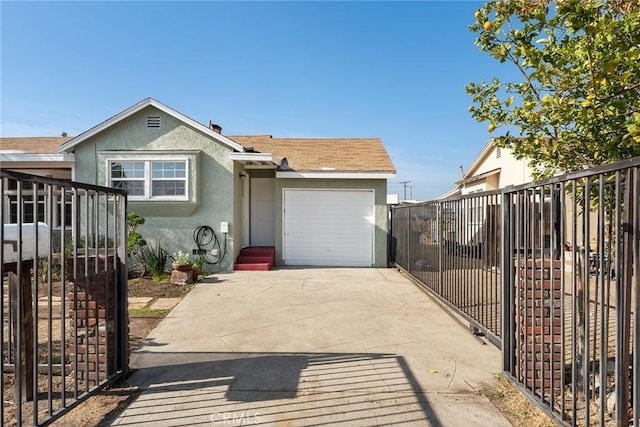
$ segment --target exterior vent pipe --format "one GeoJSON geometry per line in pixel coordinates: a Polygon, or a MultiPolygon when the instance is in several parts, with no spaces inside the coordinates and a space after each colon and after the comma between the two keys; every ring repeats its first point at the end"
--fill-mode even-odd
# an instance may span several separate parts
{"type": "Polygon", "coordinates": [[[216,124],[214,124],[210,119],[208,127],[215,132],[219,134],[221,134],[222,128],[220,125],[216,124]]]}

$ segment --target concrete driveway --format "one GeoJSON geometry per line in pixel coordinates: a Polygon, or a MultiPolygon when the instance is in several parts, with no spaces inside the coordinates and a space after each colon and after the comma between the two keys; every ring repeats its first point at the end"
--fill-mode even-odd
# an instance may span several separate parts
{"type": "Polygon", "coordinates": [[[240,425],[308,426],[334,425],[357,426],[399,425],[464,426],[510,426],[508,422],[478,390],[493,386],[492,375],[500,371],[500,352],[491,344],[484,344],[457,323],[403,275],[392,269],[291,269],[263,272],[237,272],[215,275],[197,286],[150,335],[131,357],[131,367],[137,370],[128,381],[143,391],[112,424],[117,426],[240,425]]]}

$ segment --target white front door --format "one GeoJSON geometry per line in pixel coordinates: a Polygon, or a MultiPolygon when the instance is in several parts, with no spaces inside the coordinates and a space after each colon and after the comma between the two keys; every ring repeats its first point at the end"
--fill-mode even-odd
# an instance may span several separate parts
{"type": "Polygon", "coordinates": [[[251,178],[251,233],[250,242],[251,246],[275,246],[275,178],[251,178]]]}

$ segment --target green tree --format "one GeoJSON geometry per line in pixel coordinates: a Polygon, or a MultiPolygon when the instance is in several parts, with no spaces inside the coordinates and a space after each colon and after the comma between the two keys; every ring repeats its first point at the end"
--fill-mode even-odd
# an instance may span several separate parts
{"type": "Polygon", "coordinates": [[[494,138],[497,146],[512,148],[516,157],[529,159],[536,178],[542,178],[559,172],[567,172],[640,155],[640,2],[632,0],[500,0],[488,2],[476,12],[476,22],[470,26],[471,31],[478,33],[477,46],[499,61],[513,65],[521,77],[520,81],[502,82],[495,77],[491,82],[469,83],[466,88],[473,101],[469,109],[473,118],[480,122],[489,122],[489,133],[503,125],[518,129],[516,136],[509,132],[494,138]]]}
{"type": "Polygon", "coordinates": [[[127,253],[129,256],[136,255],[142,247],[146,246],[146,241],[138,230],[139,226],[145,223],[145,218],[133,212],[128,212],[127,215],[128,237],[127,249],[127,253]]]}
{"type": "MultiPolygon", "coordinates": [[[[481,122],[489,121],[489,133],[501,126],[518,128],[517,136],[508,132],[494,139],[496,146],[512,148],[516,157],[528,159],[537,179],[561,172],[567,172],[640,155],[640,2],[636,0],[501,0],[487,3],[475,13],[476,21],[469,29],[478,34],[476,45],[500,62],[511,64],[522,77],[517,81],[504,83],[495,77],[491,82],[469,83],[466,90],[474,98],[470,110],[472,117],[481,122]]],[[[584,368],[588,360],[585,346],[587,305],[585,296],[586,280],[579,265],[586,262],[581,256],[577,269],[578,281],[576,298],[579,302],[574,326],[576,333],[577,394],[586,393],[588,389],[588,377],[584,368]]],[[[629,354],[629,340],[623,340],[621,354],[629,354]]],[[[627,310],[624,324],[629,325],[631,317],[627,310]]],[[[628,203],[627,216],[634,208],[628,203]]],[[[624,285],[631,289],[630,279],[624,285]]],[[[627,193],[634,188],[627,186],[627,193]]],[[[629,260],[630,253],[623,256],[629,260]]]]}

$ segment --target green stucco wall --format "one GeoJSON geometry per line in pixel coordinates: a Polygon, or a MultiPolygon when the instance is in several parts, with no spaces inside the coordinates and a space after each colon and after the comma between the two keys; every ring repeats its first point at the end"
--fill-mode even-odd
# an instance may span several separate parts
{"type": "Polygon", "coordinates": [[[221,221],[229,221],[229,233],[226,240],[227,248],[226,256],[219,265],[205,267],[205,271],[230,270],[237,250],[233,242],[242,242],[241,199],[242,184],[239,175],[240,170],[229,158],[231,149],[216,142],[209,136],[194,129],[162,111],[150,106],[75,147],[76,164],[75,179],[80,182],[102,185],[107,185],[107,159],[163,159],[166,155],[189,159],[189,201],[129,201],[128,210],[142,215],[147,220],[139,230],[148,241],[161,241],[172,253],[180,250],[191,253],[196,246],[193,237],[194,230],[199,226],[206,225],[213,228],[222,246],[224,246],[224,237],[219,230],[221,221]],[[146,128],[147,115],[161,116],[161,128],[146,128]]]}
{"type": "Polygon", "coordinates": [[[375,227],[374,240],[375,250],[374,257],[375,267],[383,268],[387,266],[387,226],[388,222],[387,209],[387,180],[361,179],[292,179],[279,178],[276,181],[276,195],[275,199],[276,229],[275,233],[276,241],[276,264],[283,265],[282,253],[283,253],[282,225],[283,219],[282,215],[283,209],[282,203],[283,197],[283,190],[288,188],[331,189],[361,189],[374,190],[375,194],[375,227]]]}

